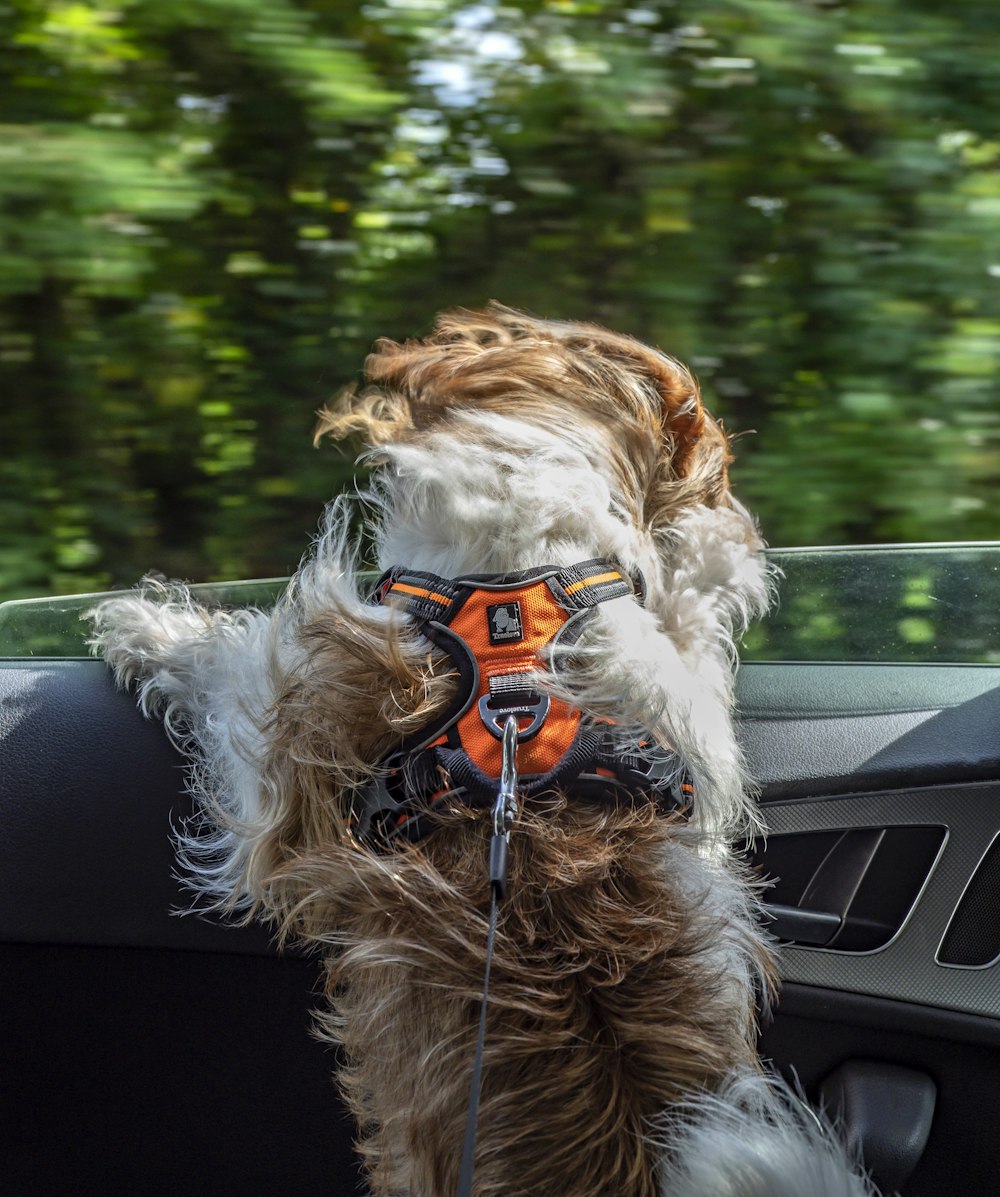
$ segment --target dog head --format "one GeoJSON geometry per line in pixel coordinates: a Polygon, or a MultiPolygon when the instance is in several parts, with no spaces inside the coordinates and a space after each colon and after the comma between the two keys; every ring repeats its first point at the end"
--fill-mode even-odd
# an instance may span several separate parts
{"type": "MultiPolygon", "coordinates": [[[[684,513],[695,509],[732,510],[727,472],[730,456],[725,432],[703,407],[696,382],[682,364],[631,338],[593,325],[535,319],[494,304],[484,311],[445,312],[427,338],[401,343],[381,340],[366,362],[367,387],[347,393],[335,407],[322,411],[316,437],[360,435],[368,448],[367,461],[381,468],[380,491],[385,517],[379,543],[380,567],[400,562],[444,574],[521,569],[552,560],[564,565],[587,556],[614,555],[627,565],[655,570],[684,513]]],[[[745,543],[756,544],[752,526],[746,520],[745,543]]]]}
{"type": "MultiPolygon", "coordinates": [[[[653,732],[686,752],[720,797],[720,826],[742,806],[742,777],[728,721],[735,639],[767,603],[768,581],[755,522],[729,492],[729,439],[702,404],[697,384],[681,363],[631,338],[590,324],[535,319],[497,304],[482,311],[453,311],[439,317],[429,337],[403,343],[381,340],[366,362],[366,383],[321,412],[316,438],[361,436],[365,462],[376,467],[374,489],[376,562],[382,570],[396,564],[445,576],[498,573],[609,556],[646,581],[645,607],[630,599],[603,604],[556,690],[574,705],[653,732]]],[[[425,667],[395,672],[422,691],[421,713],[439,688],[425,667]]],[[[329,527],[305,582],[318,587],[333,538],[329,527]]],[[[363,655],[370,657],[372,636],[365,634],[363,655]]]]}

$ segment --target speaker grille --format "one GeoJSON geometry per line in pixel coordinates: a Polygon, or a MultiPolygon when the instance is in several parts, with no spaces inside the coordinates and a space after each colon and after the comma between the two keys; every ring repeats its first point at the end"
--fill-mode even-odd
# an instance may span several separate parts
{"type": "Polygon", "coordinates": [[[991,844],[972,877],[947,929],[938,954],[938,961],[943,964],[970,967],[980,967],[990,964],[1000,956],[1000,837],[996,837],[991,844]]]}

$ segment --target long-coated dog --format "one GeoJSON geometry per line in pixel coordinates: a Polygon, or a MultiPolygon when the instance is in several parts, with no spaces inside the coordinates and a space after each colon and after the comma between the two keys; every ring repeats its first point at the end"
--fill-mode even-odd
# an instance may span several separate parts
{"type": "Polygon", "coordinates": [[[94,610],[94,641],[122,684],[135,684],[143,710],[158,713],[192,760],[191,784],[203,816],[179,844],[196,886],[218,907],[270,918],[281,932],[325,949],[328,1002],[323,1032],[343,1047],[342,1089],[356,1117],[372,1192],[383,1197],[457,1197],[486,961],[490,841],[510,838],[487,1002],[474,1182],[476,1197],[855,1196],[867,1191],[828,1134],[758,1064],[755,1014],[773,993],[773,962],[753,886],[729,846],[756,826],[731,719],[734,638],[768,605],[768,575],[755,522],[729,492],[727,435],[704,409],[691,374],[663,353],[593,325],[541,320],[494,306],[445,314],[425,340],[379,343],[366,363],[367,382],[322,412],[316,438],[362,436],[375,480],[366,500],[381,582],[363,596],[345,500],[331,505],[314,548],[273,612],[204,610],[182,586],[152,583],[94,610]],[[519,775],[513,828],[493,820],[505,729],[519,775]]]}

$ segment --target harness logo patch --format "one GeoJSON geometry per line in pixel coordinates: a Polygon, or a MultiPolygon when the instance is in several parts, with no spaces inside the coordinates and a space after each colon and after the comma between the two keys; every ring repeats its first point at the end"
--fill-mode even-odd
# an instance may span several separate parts
{"type": "Polygon", "coordinates": [[[510,643],[522,640],[524,635],[519,601],[488,606],[487,612],[489,636],[491,644],[510,643]]]}

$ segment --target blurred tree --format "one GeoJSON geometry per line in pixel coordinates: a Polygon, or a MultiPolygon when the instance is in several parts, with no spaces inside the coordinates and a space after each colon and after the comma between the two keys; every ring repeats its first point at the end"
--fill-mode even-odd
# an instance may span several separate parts
{"type": "Polygon", "coordinates": [[[991,0],[833,0],[634,0],[378,0],[352,7],[325,0],[12,0],[0,13],[0,367],[3,371],[0,595],[128,584],[148,568],[195,578],[283,573],[293,567],[324,500],[347,480],[347,464],[310,448],[311,411],[355,374],[373,337],[420,334],[440,307],[495,298],[548,315],[597,319],[659,344],[696,367],[710,403],[741,436],[735,480],[775,543],[992,537],[999,472],[1000,141],[996,135],[1000,14],[991,0]]]}
{"type": "Polygon", "coordinates": [[[351,245],[352,216],[396,98],[354,47],[354,18],[279,0],[137,0],[133,3],[22,3],[5,10],[9,28],[0,48],[0,86],[5,124],[0,129],[0,330],[6,396],[0,429],[5,455],[0,507],[6,529],[0,565],[0,591],[6,594],[127,584],[153,566],[175,575],[199,577],[284,571],[293,567],[316,518],[317,496],[335,490],[347,474],[310,453],[311,410],[356,367],[360,348],[326,336],[340,297],[332,262],[351,245]]]}

